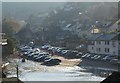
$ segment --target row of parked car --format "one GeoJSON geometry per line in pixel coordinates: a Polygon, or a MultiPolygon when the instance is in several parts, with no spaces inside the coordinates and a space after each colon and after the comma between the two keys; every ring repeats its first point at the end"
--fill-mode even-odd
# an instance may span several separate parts
{"type": "Polygon", "coordinates": [[[49,65],[47,66],[52,65],[60,65],[58,64],[62,61],[60,59],[52,58],[50,53],[42,51],[38,48],[33,48],[29,46],[23,46],[25,47],[21,47],[20,50],[22,54],[22,56],[30,60],[32,60],[38,62],[42,62],[43,65],[49,65]]]}
{"type": "Polygon", "coordinates": [[[70,50],[63,47],[57,47],[49,45],[45,45],[41,47],[41,49],[46,51],[53,55],[56,54],[54,55],[59,55],[64,57],[67,58],[80,58],[82,55],[82,53],[78,51],[74,50],[70,50]]]}
{"type": "Polygon", "coordinates": [[[39,48],[34,48],[27,46],[22,47],[21,49],[23,53],[26,57],[27,54],[28,59],[35,60],[33,61],[43,62],[43,64],[56,64],[54,63],[58,64],[62,61],[58,59],[52,59],[51,56],[55,54],[56,55],[62,56],[66,58],[78,58],[87,59],[100,61],[104,61],[117,64],[120,64],[120,57],[111,55],[101,55],[89,53],[84,53],[84,54],[75,50],[72,50],[66,49],[63,47],[57,47],[49,45],[44,45],[40,48],[43,50],[38,49],[39,48]],[[47,52],[45,52],[41,51],[44,50],[47,52]]]}
{"type": "Polygon", "coordinates": [[[83,59],[88,59],[100,61],[106,61],[107,62],[120,64],[120,61],[118,56],[110,55],[100,55],[88,53],[87,53],[82,56],[80,57],[83,59]]]}

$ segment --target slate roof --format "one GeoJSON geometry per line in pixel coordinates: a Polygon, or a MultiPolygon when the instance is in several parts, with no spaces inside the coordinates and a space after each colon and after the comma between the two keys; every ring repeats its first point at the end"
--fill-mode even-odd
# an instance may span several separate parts
{"type": "Polygon", "coordinates": [[[103,41],[116,40],[120,40],[120,32],[115,32],[117,33],[107,33],[97,34],[93,34],[90,38],[89,36],[88,40],[99,41],[103,41]]]}
{"type": "Polygon", "coordinates": [[[93,41],[97,39],[101,34],[97,33],[87,36],[88,41],[89,40],[93,40],[93,41]]]}

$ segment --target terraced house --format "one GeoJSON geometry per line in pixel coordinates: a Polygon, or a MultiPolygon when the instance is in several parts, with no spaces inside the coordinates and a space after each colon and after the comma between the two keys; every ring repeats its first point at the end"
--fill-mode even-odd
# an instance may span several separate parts
{"type": "Polygon", "coordinates": [[[120,32],[114,32],[112,33],[106,33],[98,34],[94,34],[89,38],[90,44],[88,46],[88,51],[91,53],[98,54],[113,55],[120,55],[120,32]]]}

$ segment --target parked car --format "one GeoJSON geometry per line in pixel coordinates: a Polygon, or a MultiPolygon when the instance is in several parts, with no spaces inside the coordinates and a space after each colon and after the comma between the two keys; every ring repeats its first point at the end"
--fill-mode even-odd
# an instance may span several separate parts
{"type": "Polygon", "coordinates": [[[82,56],[82,52],[78,52],[78,54],[76,54],[76,58],[81,58],[82,56]]]}
{"type": "Polygon", "coordinates": [[[30,53],[32,54],[28,54],[28,56],[32,56],[36,54],[39,54],[41,52],[37,51],[35,52],[30,53]]]}
{"type": "Polygon", "coordinates": [[[94,56],[92,54],[88,54],[85,58],[90,59],[92,58],[90,57],[94,56]]]}
{"type": "Polygon", "coordinates": [[[50,57],[45,57],[44,61],[45,61],[53,58],[50,57]]]}
{"type": "Polygon", "coordinates": [[[106,55],[105,57],[100,60],[105,61],[109,61],[115,58],[116,58],[116,56],[106,55]]]}
{"type": "Polygon", "coordinates": [[[32,56],[33,60],[42,55],[39,53],[37,54],[35,54],[32,56]]]}
{"type": "Polygon", "coordinates": [[[112,63],[115,64],[120,64],[120,60],[118,59],[113,59],[109,61],[112,63]]]}
{"type": "Polygon", "coordinates": [[[65,54],[66,59],[67,58],[76,58],[76,56],[78,53],[78,51],[73,51],[71,50],[69,51],[65,54]]]}
{"type": "Polygon", "coordinates": [[[35,61],[39,62],[43,62],[46,57],[49,57],[46,55],[42,55],[44,56],[41,56],[35,59],[35,61]]]}
{"type": "Polygon", "coordinates": [[[99,55],[94,55],[90,58],[93,60],[97,60],[100,59],[101,56],[99,55]]]}
{"type": "Polygon", "coordinates": [[[21,47],[20,50],[22,52],[26,52],[31,49],[33,48],[29,46],[23,46],[25,47],[21,47]]]}
{"type": "Polygon", "coordinates": [[[92,59],[94,60],[98,55],[94,55],[94,54],[89,58],[92,59]]]}
{"type": "Polygon", "coordinates": [[[93,54],[87,53],[85,54],[80,58],[85,59],[92,59],[90,58],[94,55],[93,54]]]}
{"type": "Polygon", "coordinates": [[[50,45],[45,45],[41,47],[41,49],[46,50],[50,47],[52,46],[50,45]]]}
{"type": "Polygon", "coordinates": [[[61,47],[57,48],[55,52],[56,54],[61,56],[62,54],[62,50],[66,50],[63,48],[59,48],[61,47]]]}
{"type": "Polygon", "coordinates": [[[71,50],[62,50],[61,53],[61,55],[65,55],[66,53],[70,51],[71,50]]]}
{"type": "Polygon", "coordinates": [[[49,60],[45,60],[42,64],[44,65],[51,66],[56,65],[60,65],[58,64],[62,61],[59,59],[47,59],[49,60]]]}
{"type": "Polygon", "coordinates": [[[99,55],[98,55],[93,59],[96,60],[100,60],[101,56],[99,55]]]}
{"type": "Polygon", "coordinates": [[[88,53],[84,54],[81,58],[83,59],[87,57],[86,56],[89,54],[88,53]]]}

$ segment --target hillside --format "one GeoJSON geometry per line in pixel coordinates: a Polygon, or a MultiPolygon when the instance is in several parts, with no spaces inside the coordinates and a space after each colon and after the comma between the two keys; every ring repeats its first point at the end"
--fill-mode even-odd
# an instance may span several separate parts
{"type": "MultiPolygon", "coordinates": [[[[40,4],[43,9],[41,10],[39,5],[39,7],[36,6],[34,7],[30,4],[28,2],[25,6],[26,3],[24,3],[23,7],[27,6],[27,8],[28,10],[23,12],[25,13],[23,14],[28,15],[24,17],[25,22],[31,26],[27,27],[34,33],[34,38],[32,35],[31,40],[38,39],[40,39],[41,41],[42,37],[44,37],[46,41],[56,41],[62,38],[62,39],[66,39],[66,38],[71,36],[72,35],[76,35],[80,37],[86,36],[87,35],[83,33],[85,33],[89,34],[91,29],[92,29],[92,26],[95,25],[98,27],[102,28],[103,31],[114,23],[118,18],[118,3],[112,2],[76,2],[70,2],[63,5],[58,6],[51,8],[48,12],[47,10],[50,6],[46,9],[45,7],[47,7],[46,5],[42,6],[41,3],[37,3],[36,5],[38,5],[40,4]],[[37,13],[39,12],[43,10],[45,8],[46,11],[45,11],[41,13],[37,13]],[[28,12],[30,10],[32,10],[35,9],[34,11],[28,12]],[[30,5],[33,7],[29,7],[28,5],[30,5]],[[29,13],[29,15],[25,14],[28,13],[29,13]],[[68,33],[70,34],[67,34],[68,33]]],[[[17,10],[18,12],[14,12],[17,14],[17,13],[22,11],[26,9],[19,8],[21,9],[17,10]]],[[[22,33],[20,30],[19,35],[22,35],[22,33]]],[[[30,34],[26,32],[25,34],[27,35],[30,34]]],[[[16,7],[14,4],[12,7],[16,7]]],[[[25,39],[26,37],[25,38],[23,37],[22,39],[25,39]]],[[[55,3],[51,3],[54,4],[55,6],[55,3]]],[[[6,10],[5,12],[2,13],[6,13],[6,10]]],[[[19,15],[17,18],[20,17],[19,15]]],[[[26,28],[26,26],[23,27],[26,28]]],[[[48,2],[47,4],[49,4],[48,2]]],[[[24,28],[23,30],[25,30],[24,28]]],[[[16,18],[16,15],[15,16],[16,18]]]]}

